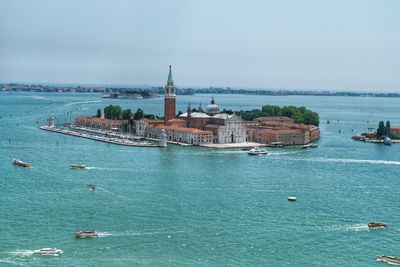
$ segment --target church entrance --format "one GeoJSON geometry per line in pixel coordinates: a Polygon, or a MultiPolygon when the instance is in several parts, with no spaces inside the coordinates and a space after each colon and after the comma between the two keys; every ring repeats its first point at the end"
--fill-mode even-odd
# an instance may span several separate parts
{"type": "Polygon", "coordinates": [[[234,136],[235,135],[231,134],[231,143],[234,143],[234,136]]]}

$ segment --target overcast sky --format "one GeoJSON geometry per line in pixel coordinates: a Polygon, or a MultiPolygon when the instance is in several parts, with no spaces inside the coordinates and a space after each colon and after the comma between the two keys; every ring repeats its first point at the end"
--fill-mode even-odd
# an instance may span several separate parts
{"type": "Polygon", "coordinates": [[[185,1],[119,0],[0,0],[0,82],[76,83],[89,84],[164,85],[168,74],[168,65],[173,65],[174,80],[177,86],[226,86],[246,88],[329,89],[338,90],[393,91],[400,89],[400,0],[262,0],[258,1],[212,0],[185,1]]]}

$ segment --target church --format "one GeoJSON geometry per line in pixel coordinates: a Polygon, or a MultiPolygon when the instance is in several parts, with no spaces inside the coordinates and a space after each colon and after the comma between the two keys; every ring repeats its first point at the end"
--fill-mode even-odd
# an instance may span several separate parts
{"type": "Polygon", "coordinates": [[[144,119],[136,122],[135,129],[137,135],[149,138],[159,139],[162,132],[165,132],[167,140],[170,142],[185,143],[196,145],[209,144],[213,143],[217,144],[238,143],[246,142],[246,128],[242,122],[241,118],[233,114],[221,113],[219,108],[213,97],[204,112],[200,105],[199,109],[193,112],[190,103],[186,112],[177,116],[176,113],[176,88],[173,80],[171,67],[170,65],[168,78],[164,90],[164,121],[144,119]]]}

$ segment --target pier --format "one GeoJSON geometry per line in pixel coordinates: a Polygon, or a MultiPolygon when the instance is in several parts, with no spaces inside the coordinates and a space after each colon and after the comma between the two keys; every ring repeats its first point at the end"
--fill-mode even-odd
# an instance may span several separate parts
{"type": "Polygon", "coordinates": [[[105,137],[92,134],[75,131],[69,129],[65,129],[54,126],[41,126],[40,129],[43,130],[51,132],[83,138],[112,144],[119,145],[134,147],[163,147],[163,146],[155,144],[142,142],[137,142],[130,140],[127,138],[122,139],[121,136],[117,137],[105,137]]]}

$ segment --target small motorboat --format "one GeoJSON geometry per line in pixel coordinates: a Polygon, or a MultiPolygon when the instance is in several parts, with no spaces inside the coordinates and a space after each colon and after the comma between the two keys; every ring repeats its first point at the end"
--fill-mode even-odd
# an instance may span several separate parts
{"type": "Polygon", "coordinates": [[[98,235],[98,233],[96,231],[92,230],[85,230],[83,231],[79,231],[74,233],[75,237],[80,238],[84,238],[97,237],[98,235]]]}
{"type": "Polygon", "coordinates": [[[73,169],[85,169],[86,167],[86,165],[74,164],[70,165],[70,168],[73,169]]]}
{"type": "Polygon", "coordinates": [[[383,143],[386,145],[391,145],[392,144],[392,140],[388,137],[385,137],[383,143]]]}
{"type": "Polygon", "coordinates": [[[288,201],[295,201],[298,199],[294,196],[289,196],[288,199],[288,201]]]}
{"type": "Polygon", "coordinates": [[[96,189],[96,185],[94,184],[87,184],[87,187],[92,190],[95,190],[96,189]]]}
{"type": "Polygon", "coordinates": [[[264,155],[268,154],[266,150],[262,148],[256,147],[253,148],[248,151],[249,156],[250,155],[264,155]]]}
{"type": "Polygon", "coordinates": [[[23,161],[19,159],[13,159],[12,163],[15,165],[23,167],[30,167],[31,165],[32,164],[23,161]]]}
{"type": "Polygon", "coordinates": [[[63,254],[63,251],[59,249],[55,248],[44,248],[36,250],[33,251],[35,255],[36,254],[42,255],[59,256],[62,252],[63,254]]]}
{"type": "Polygon", "coordinates": [[[312,143],[308,143],[310,144],[303,145],[302,148],[305,149],[311,148],[315,148],[319,147],[319,145],[312,143]]]}
{"type": "Polygon", "coordinates": [[[385,262],[389,264],[398,265],[400,265],[400,258],[398,257],[392,256],[378,255],[377,257],[377,261],[380,261],[385,262]]]}
{"type": "Polygon", "coordinates": [[[386,223],[380,222],[370,222],[369,224],[368,222],[368,227],[371,228],[383,228],[387,227],[386,223]]]}

